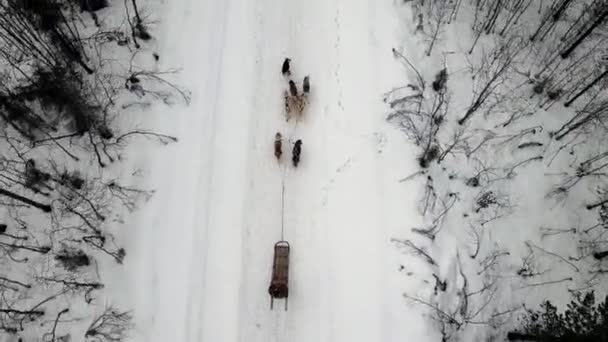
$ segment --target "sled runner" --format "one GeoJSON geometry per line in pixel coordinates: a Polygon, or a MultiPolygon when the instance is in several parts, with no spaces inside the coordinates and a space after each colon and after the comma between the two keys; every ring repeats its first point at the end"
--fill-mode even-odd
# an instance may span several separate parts
{"type": "Polygon", "coordinates": [[[273,303],[275,298],[280,299],[285,299],[285,311],[288,307],[288,292],[289,260],[290,244],[286,241],[280,241],[275,244],[271,282],[268,291],[270,295],[270,309],[273,310],[273,303]]]}

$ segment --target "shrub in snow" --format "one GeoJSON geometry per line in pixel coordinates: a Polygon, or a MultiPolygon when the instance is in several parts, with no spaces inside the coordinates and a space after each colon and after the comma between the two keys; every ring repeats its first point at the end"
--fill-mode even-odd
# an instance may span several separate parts
{"type": "Polygon", "coordinates": [[[482,194],[478,197],[476,201],[477,207],[474,212],[478,212],[482,210],[480,209],[485,209],[492,205],[498,204],[497,198],[496,198],[495,194],[491,191],[487,191],[482,194]]]}
{"type": "Polygon", "coordinates": [[[143,40],[148,40],[152,39],[152,37],[148,31],[148,30],[144,25],[143,23],[137,23],[135,26],[134,30],[135,32],[135,36],[143,40]]]}
{"type": "Polygon", "coordinates": [[[79,267],[88,266],[90,263],[89,257],[82,250],[78,249],[73,249],[65,247],[55,255],[55,259],[61,264],[61,266],[70,271],[76,271],[79,267]]]}
{"type": "Polygon", "coordinates": [[[472,187],[478,187],[480,185],[479,178],[477,177],[472,177],[467,180],[466,185],[472,187]]]}
{"type": "Polygon", "coordinates": [[[521,328],[515,331],[509,332],[507,336],[508,340],[546,341],[567,341],[571,342],[582,341],[590,341],[599,342],[608,341],[608,296],[602,303],[596,304],[594,292],[590,292],[583,295],[576,295],[568,305],[566,310],[562,313],[558,312],[557,307],[553,305],[550,301],[545,301],[541,306],[540,310],[529,310],[521,318],[521,328]]]}
{"type": "Polygon", "coordinates": [[[444,68],[435,76],[435,80],[433,81],[432,86],[434,91],[438,92],[442,91],[446,89],[447,80],[448,78],[447,70],[448,69],[444,68]]]}
{"type": "Polygon", "coordinates": [[[50,174],[47,173],[36,168],[35,162],[33,159],[29,159],[25,164],[24,175],[25,182],[25,186],[31,189],[36,192],[40,192],[42,187],[49,187],[45,184],[50,180],[50,174]]]}
{"type": "MultiPolygon", "coordinates": [[[[15,108],[24,107],[29,112],[32,107],[30,103],[34,101],[38,102],[44,111],[44,115],[51,113],[56,113],[69,123],[69,130],[74,133],[83,134],[89,131],[98,120],[98,111],[85,98],[85,94],[82,83],[83,79],[77,72],[61,66],[55,66],[51,69],[43,67],[37,68],[27,84],[19,87],[11,99],[14,104],[21,106],[15,108]]],[[[39,130],[53,122],[60,123],[49,117],[40,122],[41,117],[35,117],[29,128],[29,132],[32,136],[38,132],[33,132],[34,128],[39,130]]],[[[19,120],[22,116],[16,116],[14,120],[19,120]]],[[[55,126],[52,130],[57,130],[60,128],[55,126]]]]}
{"type": "Polygon", "coordinates": [[[60,179],[60,183],[66,186],[76,189],[82,189],[85,183],[85,180],[77,173],[70,173],[66,171],[61,174],[60,179]]]}
{"type": "Polygon", "coordinates": [[[112,307],[104,309],[106,310],[92,322],[85,334],[86,341],[105,342],[116,342],[121,341],[127,337],[127,331],[132,327],[132,314],[129,312],[121,312],[112,307]]]}
{"type": "Polygon", "coordinates": [[[533,80],[532,82],[533,84],[532,89],[535,94],[542,94],[546,89],[549,83],[549,80],[547,79],[543,79],[541,80],[533,80]]]}
{"type": "Polygon", "coordinates": [[[437,145],[433,145],[424,151],[424,153],[418,159],[420,167],[424,168],[428,168],[433,160],[435,160],[439,157],[440,151],[438,146],[437,145]]]}
{"type": "Polygon", "coordinates": [[[547,95],[550,100],[559,100],[560,96],[562,92],[562,90],[560,89],[554,89],[556,90],[552,90],[548,92],[547,91],[547,95]]]}

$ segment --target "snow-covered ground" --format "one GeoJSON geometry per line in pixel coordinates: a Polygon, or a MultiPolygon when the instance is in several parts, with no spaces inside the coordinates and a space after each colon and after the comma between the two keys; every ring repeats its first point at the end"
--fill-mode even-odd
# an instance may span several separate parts
{"type": "Polygon", "coordinates": [[[129,223],[126,270],[112,290],[135,310],[137,327],[132,337],[139,341],[401,341],[405,338],[421,342],[432,333],[421,315],[403,300],[397,253],[389,241],[396,233],[416,223],[413,201],[405,196],[397,180],[416,170],[404,137],[386,122],[382,93],[405,78],[403,70],[394,60],[391,49],[399,38],[400,24],[392,1],[358,0],[313,0],[304,2],[259,0],[176,0],[164,5],[160,31],[162,68],[183,67],[177,83],[192,90],[192,105],[167,113],[164,107],[155,128],[180,137],[180,142],[149,158],[144,151],[138,160],[152,170],[147,182],[157,190],[155,197],[129,223]],[[283,238],[291,243],[289,311],[283,311],[283,301],[275,301],[275,311],[269,310],[268,288],[274,243],[283,238]],[[288,84],[279,71],[284,58],[291,57],[293,77],[299,85],[304,75],[310,75],[312,91],[302,121],[284,121],[282,92],[288,84]],[[278,163],[272,154],[272,143],[277,130],[285,136],[283,160],[278,163]],[[292,142],[303,139],[302,160],[297,169],[290,164],[292,142]],[[284,188],[284,212],[281,202],[284,188]]]}
{"type": "MultiPolygon", "coordinates": [[[[597,223],[596,213],[580,215],[581,203],[589,200],[591,185],[570,191],[570,199],[557,201],[548,195],[579,157],[589,158],[597,147],[586,144],[568,156],[549,134],[572,115],[560,105],[537,109],[542,97],[523,85],[512,101],[484,116],[488,103],[465,125],[456,124],[483,86],[484,76],[473,78],[474,70],[495,48],[492,34],[481,38],[474,53],[467,53],[475,40],[471,30],[473,10],[467,2],[450,2],[463,5],[457,19],[439,34],[430,57],[426,56],[434,18],[416,16],[415,2],[384,0],[313,0],[306,2],[258,0],[176,0],[161,4],[157,33],[162,70],[178,67],[183,69],[172,81],[192,91],[191,106],[170,109],[158,107],[148,113],[153,130],[177,136],[181,140],[159,152],[151,147],[132,149],[128,159],[148,173],[143,187],[158,189],[152,200],[129,220],[125,236],[128,255],[123,273],[110,274],[115,301],[135,310],[134,341],[325,341],[330,342],[377,341],[502,340],[514,325],[525,301],[532,309],[545,298],[564,305],[574,291],[591,287],[589,277],[599,266],[581,246],[588,237],[583,230],[597,223]],[[422,172],[417,160],[421,152],[395,126],[386,122],[389,102],[395,100],[394,111],[420,94],[423,105],[445,104],[434,142],[446,154],[422,172]],[[279,299],[271,311],[268,289],[274,243],[285,238],[291,245],[289,311],[279,299]],[[298,85],[309,74],[312,88],[302,121],[285,121],[283,95],[288,83],[279,70],[285,57],[292,58],[292,77],[298,85]],[[513,111],[510,105],[529,105],[535,114],[504,124],[513,111]],[[302,159],[297,169],[291,165],[291,146],[298,138],[303,140],[302,159]],[[431,83],[444,66],[448,80],[445,94],[431,88],[431,83]],[[284,157],[278,163],[272,152],[275,132],[283,134],[284,157]],[[494,202],[481,207],[479,198],[489,195],[494,202]],[[418,82],[419,71],[427,86],[407,87],[418,82]]],[[[543,60],[525,60],[517,64],[532,68],[543,60]]]]}

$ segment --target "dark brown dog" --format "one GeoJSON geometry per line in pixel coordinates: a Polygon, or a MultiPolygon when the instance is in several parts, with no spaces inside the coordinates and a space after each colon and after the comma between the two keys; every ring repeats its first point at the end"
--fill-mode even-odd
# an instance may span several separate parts
{"type": "Polygon", "coordinates": [[[309,76],[306,76],[303,81],[303,91],[305,94],[309,93],[310,89],[309,76]]]}
{"type": "Polygon", "coordinates": [[[294,167],[297,167],[300,160],[300,158],[302,142],[299,138],[295,143],[292,152],[292,160],[294,167]]]}
{"type": "Polygon", "coordinates": [[[290,92],[291,96],[296,97],[298,96],[298,92],[297,87],[293,81],[294,80],[290,80],[289,83],[290,92]]]}
{"type": "Polygon", "coordinates": [[[274,154],[278,161],[279,160],[280,160],[282,153],[282,136],[278,131],[275,135],[274,148],[274,154]]]}

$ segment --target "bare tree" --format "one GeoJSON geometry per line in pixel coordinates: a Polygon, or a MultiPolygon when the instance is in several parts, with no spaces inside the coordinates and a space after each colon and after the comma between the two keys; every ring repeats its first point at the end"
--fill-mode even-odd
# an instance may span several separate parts
{"type": "Polygon", "coordinates": [[[415,144],[422,147],[423,151],[418,158],[419,163],[421,167],[425,168],[429,167],[430,163],[435,160],[440,156],[440,151],[437,139],[437,135],[443,123],[449,107],[450,98],[444,86],[438,87],[438,91],[426,88],[426,84],[419,72],[402,54],[393,49],[394,54],[406,63],[417,74],[417,83],[394,89],[385,95],[385,102],[389,103],[392,110],[387,117],[388,121],[398,125],[415,144]]]}
{"type": "Polygon", "coordinates": [[[118,342],[127,338],[127,334],[132,324],[132,314],[129,312],[119,310],[111,306],[105,309],[103,313],[95,318],[85,333],[85,337],[86,341],[97,342],[118,342]]]}
{"type": "Polygon", "coordinates": [[[506,80],[507,75],[518,55],[525,47],[528,42],[518,37],[509,37],[499,43],[497,47],[488,55],[484,55],[482,62],[479,68],[475,73],[475,89],[474,96],[469,107],[466,111],[463,117],[458,120],[458,124],[462,125],[468,121],[472,115],[476,112],[493,96],[498,92],[506,80]]]}
{"type": "Polygon", "coordinates": [[[568,48],[561,53],[561,58],[568,58],[573,51],[608,17],[608,6],[605,4],[601,4],[595,9],[594,14],[591,18],[590,23],[585,25],[587,27],[584,31],[580,33],[568,48]]]}
{"type": "Polygon", "coordinates": [[[428,34],[429,38],[429,46],[426,52],[426,56],[430,56],[434,45],[437,39],[442,35],[443,27],[445,25],[449,22],[451,16],[454,11],[453,7],[459,3],[457,2],[435,1],[427,1],[426,4],[427,16],[431,22],[430,24],[431,28],[431,32],[428,34]]]}
{"type": "MultiPolygon", "coordinates": [[[[88,12],[95,23],[77,11],[78,2],[64,0],[27,1],[7,0],[0,3],[0,86],[0,206],[3,212],[0,228],[0,261],[6,266],[0,277],[0,329],[5,334],[17,334],[38,340],[58,342],[68,341],[70,334],[63,334],[65,317],[71,311],[70,303],[83,296],[90,311],[96,305],[94,295],[105,286],[95,269],[97,258],[109,257],[118,263],[122,263],[127,253],[113,234],[113,225],[150,198],[153,192],[124,184],[107,165],[120,163],[124,149],[137,136],[165,145],[177,141],[176,137],[125,125],[121,117],[133,100],[149,104],[159,100],[170,106],[176,101],[189,102],[189,92],[168,81],[177,70],[161,71],[143,50],[136,50],[140,42],[151,38],[147,28],[152,22],[136,0],[125,1],[126,18],[110,21],[120,23],[110,28],[94,12],[111,4],[103,1],[81,1],[79,10],[88,12]],[[59,299],[64,305],[58,313],[51,310],[59,299]]],[[[85,337],[88,341],[120,341],[131,327],[131,314],[109,310],[92,322],[85,337]]]]}

